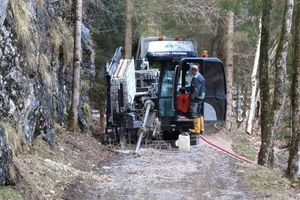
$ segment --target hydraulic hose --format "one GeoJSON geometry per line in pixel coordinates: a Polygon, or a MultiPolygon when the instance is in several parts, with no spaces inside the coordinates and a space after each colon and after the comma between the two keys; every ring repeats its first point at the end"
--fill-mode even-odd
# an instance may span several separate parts
{"type": "Polygon", "coordinates": [[[227,150],[213,143],[208,140],[202,135],[200,135],[200,138],[208,144],[222,151],[230,156],[242,161],[243,161],[250,164],[254,164],[257,162],[248,159],[244,157],[238,155],[233,152],[227,150]]]}

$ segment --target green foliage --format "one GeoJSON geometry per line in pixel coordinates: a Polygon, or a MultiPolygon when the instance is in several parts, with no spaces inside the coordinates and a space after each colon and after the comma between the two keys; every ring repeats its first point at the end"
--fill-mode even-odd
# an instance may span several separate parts
{"type": "Polygon", "coordinates": [[[111,0],[104,1],[96,0],[92,0],[87,3],[86,14],[87,18],[87,22],[90,26],[92,37],[96,45],[96,55],[95,59],[97,71],[104,68],[106,62],[110,60],[116,48],[124,45],[125,25],[125,1],[111,0]]]}
{"type": "MultiPolygon", "coordinates": [[[[101,76],[103,76],[106,62],[110,62],[116,48],[124,45],[125,27],[125,5],[126,1],[112,0],[103,1],[99,0],[91,0],[83,3],[87,4],[86,5],[86,10],[85,12],[87,24],[89,24],[92,35],[93,40],[95,43],[95,63],[97,72],[95,82],[94,80],[93,87],[89,90],[89,95],[92,102],[92,107],[100,110],[104,110],[105,106],[106,93],[105,88],[105,82],[101,76]]],[[[68,118],[71,119],[71,116],[68,118]]]]}
{"type": "Polygon", "coordinates": [[[220,8],[225,11],[232,11],[236,13],[237,14],[240,12],[248,12],[250,16],[251,15],[255,16],[260,15],[261,5],[261,0],[242,0],[244,1],[236,0],[218,0],[220,8]]]}
{"type": "Polygon", "coordinates": [[[236,12],[239,8],[241,5],[241,1],[237,0],[219,0],[219,3],[220,7],[226,11],[232,11],[236,12]]]}
{"type": "Polygon", "coordinates": [[[249,13],[249,15],[254,16],[260,16],[261,12],[261,0],[247,0],[244,4],[243,3],[245,10],[246,8],[249,13]]]}
{"type": "Polygon", "coordinates": [[[219,11],[218,7],[214,6],[214,2],[204,0],[201,2],[195,0],[187,1],[180,0],[175,2],[168,0],[155,0],[151,1],[137,1],[136,20],[138,25],[136,35],[138,36],[142,35],[147,36],[168,36],[172,37],[179,36],[193,39],[198,42],[199,49],[211,49],[212,38],[211,36],[215,34],[217,28],[219,11]],[[207,4],[207,7],[201,5],[207,4]]]}
{"type": "MultiPolygon", "coordinates": [[[[260,13],[260,0],[247,0],[243,1],[233,0],[193,0],[189,1],[179,0],[175,1],[171,0],[155,0],[151,1],[141,0],[135,0],[134,13],[134,42],[137,43],[139,36],[168,36],[172,37],[179,36],[194,39],[197,43],[199,51],[204,49],[213,50],[217,32],[219,19],[224,17],[224,11],[233,10],[236,12],[236,18],[240,19],[236,25],[236,30],[239,34],[246,36],[238,40],[238,51],[248,54],[255,46],[258,34],[258,25],[260,13]],[[245,46],[249,48],[241,47],[245,46]]],[[[125,5],[126,1],[108,0],[106,1],[94,0],[87,4],[86,15],[88,16],[87,21],[91,26],[92,35],[96,45],[96,66],[98,71],[103,70],[106,62],[110,60],[116,48],[120,46],[124,46],[125,26],[125,5]]],[[[90,91],[90,95],[95,107],[99,109],[103,109],[105,104],[105,88],[103,80],[97,79],[94,86],[90,91]]],[[[250,69],[252,64],[252,60],[248,59],[238,64],[246,65],[250,69]]]]}
{"type": "Polygon", "coordinates": [[[93,103],[93,107],[95,108],[103,111],[105,108],[106,96],[105,83],[103,79],[97,78],[92,88],[90,89],[89,94],[90,97],[93,103]]]}
{"type": "Polygon", "coordinates": [[[238,24],[236,24],[235,31],[238,32],[242,32],[247,33],[249,39],[253,42],[257,41],[258,32],[259,34],[258,25],[260,20],[261,12],[261,0],[245,0],[241,1],[237,0],[218,0],[218,2],[222,12],[232,11],[235,13],[238,24]]]}

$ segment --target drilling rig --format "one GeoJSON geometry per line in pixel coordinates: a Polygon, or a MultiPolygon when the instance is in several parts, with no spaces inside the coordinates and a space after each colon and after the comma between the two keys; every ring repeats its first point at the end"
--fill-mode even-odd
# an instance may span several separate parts
{"type": "Polygon", "coordinates": [[[197,48],[196,43],[191,40],[181,38],[159,37],[140,37],[136,57],[131,59],[123,59],[121,47],[117,49],[111,61],[106,67],[107,109],[106,107],[107,125],[104,139],[106,144],[120,143],[122,145],[136,143],[136,147],[135,151],[137,154],[143,141],[157,138],[168,141],[177,139],[179,134],[183,131],[187,131],[192,125],[192,120],[189,118],[188,111],[184,111],[178,107],[179,88],[187,86],[192,79],[191,66],[195,64],[199,66],[199,70],[206,80],[206,96],[202,110],[204,117],[206,123],[213,123],[225,121],[226,113],[226,83],[223,63],[218,58],[212,57],[198,57],[197,48]]]}

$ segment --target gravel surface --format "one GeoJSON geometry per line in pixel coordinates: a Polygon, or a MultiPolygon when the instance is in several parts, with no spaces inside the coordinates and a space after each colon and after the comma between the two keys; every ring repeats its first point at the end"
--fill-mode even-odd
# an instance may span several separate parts
{"type": "Polygon", "coordinates": [[[90,199],[170,199],[174,200],[205,199],[249,199],[248,195],[239,188],[239,179],[232,170],[232,165],[233,159],[211,148],[202,142],[200,145],[192,147],[191,152],[186,153],[175,150],[170,151],[164,150],[156,150],[152,148],[142,149],[140,157],[125,153],[120,156],[118,160],[107,166],[103,166],[103,177],[109,176],[109,180],[102,187],[97,187],[98,195],[90,199]]]}
{"type": "MultiPolygon", "coordinates": [[[[181,152],[177,149],[165,150],[159,150],[149,147],[142,147],[140,157],[132,153],[134,147],[123,150],[110,149],[103,146],[92,137],[81,135],[62,134],[57,136],[55,148],[51,150],[43,141],[37,142],[31,153],[17,157],[14,162],[23,180],[20,188],[25,191],[23,199],[68,200],[130,200],[156,199],[167,200],[180,200],[257,199],[296,199],[289,191],[288,182],[280,180],[280,175],[240,162],[202,142],[196,146],[192,146],[191,151],[187,153],[181,152]],[[274,183],[280,186],[273,190],[274,183]]],[[[230,141],[220,136],[211,135],[207,137],[214,142],[230,149],[230,141]]]]}

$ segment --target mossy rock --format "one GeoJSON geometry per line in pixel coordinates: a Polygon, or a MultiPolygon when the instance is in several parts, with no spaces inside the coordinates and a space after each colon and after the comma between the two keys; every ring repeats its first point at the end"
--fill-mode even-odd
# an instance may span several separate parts
{"type": "Polygon", "coordinates": [[[90,105],[86,103],[84,103],[83,106],[83,112],[85,116],[88,123],[91,123],[92,121],[92,117],[90,105]]]}
{"type": "Polygon", "coordinates": [[[20,192],[18,192],[18,191],[11,187],[0,187],[0,199],[7,200],[24,200],[24,199],[20,192]]]}
{"type": "Polygon", "coordinates": [[[58,123],[53,122],[55,123],[53,125],[55,133],[56,134],[61,134],[65,132],[66,131],[64,127],[58,123]]]}
{"type": "Polygon", "coordinates": [[[84,91],[88,91],[91,87],[90,81],[88,80],[82,80],[81,83],[81,90],[84,91]]]}
{"type": "Polygon", "coordinates": [[[7,139],[8,143],[11,147],[14,155],[16,156],[20,154],[26,153],[29,149],[25,140],[22,136],[17,133],[17,130],[8,123],[4,122],[3,122],[0,124],[3,129],[4,129],[7,139]]]}

